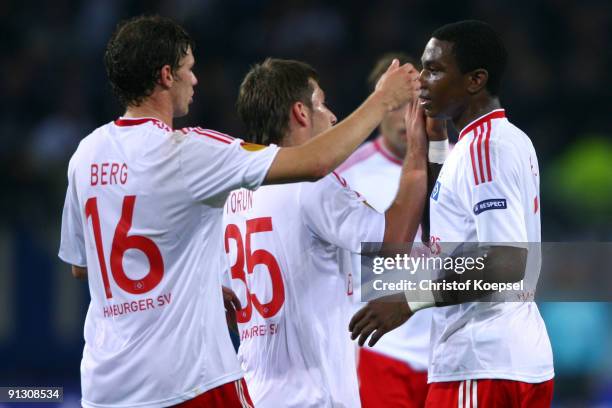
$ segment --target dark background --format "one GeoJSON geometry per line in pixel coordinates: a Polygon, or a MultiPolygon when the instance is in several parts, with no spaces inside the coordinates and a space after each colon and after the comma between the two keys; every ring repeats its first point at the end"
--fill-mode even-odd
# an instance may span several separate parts
{"type": "MultiPolygon", "coordinates": [[[[0,344],[0,385],[63,385],[71,394],[64,406],[78,406],[79,364],[82,348],[82,327],[89,297],[86,284],[71,279],[69,268],[57,259],[60,220],[66,185],[67,164],[79,141],[92,130],[123,113],[110,91],[101,59],[105,44],[118,20],[144,13],[170,16],[184,25],[196,41],[196,72],[199,82],[190,114],[175,126],[196,125],[244,137],[233,106],[239,84],[250,65],[269,56],[306,60],[318,70],[331,108],[341,120],[367,96],[366,77],[376,58],[386,51],[404,51],[418,58],[432,31],[442,24],[472,17],[489,22],[502,34],[511,57],[501,98],[510,120],[530,135],[540,158],[543,239],[549,241],[610,241],[612,237],[612,107],[609,77],[612,66],[612,1],[528,0],[429,1],[421,0],[354,1],[202,0],[130,1],[108,0],[35,2],[4,0],[0,3],[0,138],[0,344]]],[[[556,406],[612,406],[612,327],[609,323],[611,307],[605,303],[548,303],[540,305],[553,343],[556,372],[556,406]]]]}

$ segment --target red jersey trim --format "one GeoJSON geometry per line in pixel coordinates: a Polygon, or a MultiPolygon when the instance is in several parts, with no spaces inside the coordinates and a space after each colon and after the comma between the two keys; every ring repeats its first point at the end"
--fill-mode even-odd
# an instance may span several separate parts
{"type": "Polygon", "coordinates": [[[476,141],[477,135],[476,137],[476,132],[474,132],[474,136],[471,143],[469,148],[470,150],[470,154],[471,162],[473,173],[475,184],[478,185],[479,183],[479,179],[477,173],[475,160],[474,143],[476,141]]]}
{"type": "Polygon", "coordinates": [[[479,131],[478,140],[477,144],[478,150],[478,161],[479,167],[480,173],[479,171],[480,176],[483,181],[485,180],[483,165],[482,152],[483,148],[482,143],[482,139],[484,132],[484,130],[482,124],[478,127],[479,131]]]}
{"type": "MultiPolygon", "coordinates": [[[[488,181],[492,181],[492,176],[490,162],[490,155],[489,144],[491,129],[492,123],[489,121],[487,124],[487,132],[485,140],[485,150],[486,164],[488,179],[488,181]]],[[[484,180],[484,176],[483,174],[483,178],[484,180]]]]}
{"type": "Polygon", "coordinates": [[[490,182],[493,180],[491,168],[490,151],[489,140],[490,142],[491,125],[492,127],[491,121],[485,121],[473,130],[473,137],[469,147],[471,163],[475,185],[482,183],[490,182]]]}
{"type": "Polygon", "coordinates": [[[234,139],[229,136],[223,134],[218,132],[207,129],[197,128],[187,127],[189,128],[183,128],[179,130],[185,134],[192,132],[198,135],[204,136],[226,144],[231,144],[234,139]]]}
{"type": "Polygon", "coordinates": [[[210,129],[206,129],[199,127],[196,128],[196,129],[207,133],[212,134],[230,141],[233,141],[235,138],[229,135],[210,129]]]}
{"type": "Polygon", "coordinates": [[[504,109],[496,109],[480,117],[473,121],[465,127],[463,129],[459,135],[459,141],[467,134],[475,130],[478,126],[482,126],[484,122],[489,121],[493,119],[500,119],[506,117],[504,109]]]}
{"type": "Polygon", "coordinates": [[[121,117],[113,122],[115,125],[121,127],[134,126],[143,124],[148,122],[152,122],[154,124],[159,128],[168,131],[172,131],[172,129],[162,121],[155,118],[125,118],[121,117]]]}
{"type": "Polygon", "coordinates": [[[343,187],[348,189],[354,192],[357,196],[357,197],[361,197],[361,194],[354,190],[352,190],[347,181],[335,171],[332,171],[332,173],[343,187]]]}
{"type": "Polygon", "coordinates": [[[372,143],[374,143],[374,147],[381,153],[381,155],[390,161],[396,164],[400,165],[402,164],[402,160],[396,156],[391,152],[384,146],[384,142],[382,136],[380,136],[372,143]]]}
{"type": "Polygon", "coordinates": [[[346,180],[337,173],[334,171],[332,171],[332,173],[343,187],[348,187],[348,184],[346,180]]]}

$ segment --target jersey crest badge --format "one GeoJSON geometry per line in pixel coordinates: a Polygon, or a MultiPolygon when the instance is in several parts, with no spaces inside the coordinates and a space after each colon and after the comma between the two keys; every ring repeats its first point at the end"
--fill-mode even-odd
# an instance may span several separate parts
{"type": "Polygon", "coordinates": [[[258,151],[263,149],[267,147],[268,146],[263,145],[245,142],[243,142],[239,145],[245,150],[251,152],[258,151]]]}
{"type": "Polygon", "coordinates": [[[431,199],[435,200],[433,201],[438,201],[441,185],[440,181],[436,181],[436,182],[431,194],[431,199]]]}

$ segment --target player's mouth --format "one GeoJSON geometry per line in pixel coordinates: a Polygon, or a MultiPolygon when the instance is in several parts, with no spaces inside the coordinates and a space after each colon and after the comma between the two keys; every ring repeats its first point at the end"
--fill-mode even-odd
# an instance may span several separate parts
{"type": "Polygon", "coordinates": [[[421,96],[423,95],[419,96],[420,105],[425,109],[428,109],[430,106],[431,108],[431,99],[425,96],[421,96]]]}

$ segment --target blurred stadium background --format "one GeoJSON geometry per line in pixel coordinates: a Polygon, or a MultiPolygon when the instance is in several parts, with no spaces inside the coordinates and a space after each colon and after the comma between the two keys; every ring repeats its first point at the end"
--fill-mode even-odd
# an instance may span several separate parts
{"type": "MultiPolygon", "coordinates": [[[[195,70],[200,80],[190,115],[176,125],[196,124],[244,137],[233,106],[240,81],[251,64],[269,56],[303,59],[318,69],[332,110],[342,119],[367,95],[365,78],[375,59],[385,51],[400,50],[419,57],[431,31],[441,24],[465,18],[483,19],[496,27],[505,39],[511,58],[501,99],[511,120],[529,134],[539,154],[542,177],[543,236],[546,241],[612,241],[612,90],[608,81],[612,68],[612,1],[518,0],[431,1],[421,0],[344,1],[328,2],[316,0],[193,0],[131,1],[105,0],[36,2],[4,0],[0,4],[0,86],[2,97],[0,116],[0,190],[0,385],[64,386],[67,394],[63,406],[78,406],[82,327],[89,298],[86,284],[73,280],[68,267],[58,261],[59,227],[65,190],[67,162],[80,140],[92,129],[122,114],[107,85],[102,59],[105,44],[118,20],[143,13],[166,15],[182,23],[197,41],[195,70]]],[[[556,370],[555,407],[612,406],[612,306],[607,303],[548,303],[540,305],[553,343],[556,370]]]]}

